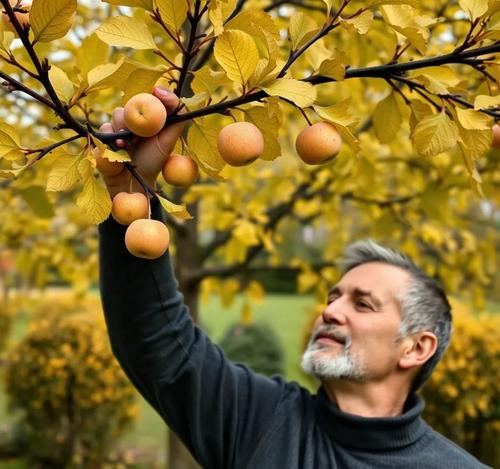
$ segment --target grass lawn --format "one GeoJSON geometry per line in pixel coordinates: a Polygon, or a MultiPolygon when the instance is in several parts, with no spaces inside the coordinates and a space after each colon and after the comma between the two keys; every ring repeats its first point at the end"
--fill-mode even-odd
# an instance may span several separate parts
{"type": "MultiPolygon", "coordinates": [[[[267,321],[273,326],[280,339],[284,349],[286,378],[300,382],[306,386],[310,385],[304,378],[299,368],[300,361],[302,337],[303,331],[308,319],[308,310],[315,304],[312,296],[288,295],[271,295],[266,296],[262,303],[253,305],[252,309],[254,321],[267,321]]],[[[135,426],[122,437],[121,442],[124,446],[131,445],[158,453],[160,457],[164,456],[167,434],[166,426],[160,418],[140,396],[140,414],[135,426]]],[[[232,307],[224,309],[218,299],[214,298],[201,306],[200,322],[204,328],[215,342],[219,341],[226,329],[235,322],[239,320],[242,302],[241,298],[236,299],[232,307]]],[[[22,337],[27,326],[28,318],[20,315],[16,318],[12,335],[12,339],[16,340],[22,337]]],[[[6,410],[5,396],[0,387],[0,423],[9,422],[10,417],[6,410]]],[[[7,463],[0,462],[0,469],[20,469],[26,467],[21,463],[11,462],[7,463]]]]}

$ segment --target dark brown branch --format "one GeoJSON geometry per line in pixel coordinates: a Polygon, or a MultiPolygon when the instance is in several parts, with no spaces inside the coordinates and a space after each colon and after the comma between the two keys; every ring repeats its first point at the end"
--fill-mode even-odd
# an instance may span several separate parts
{"type": "Polygon", "coordinates": [[[32,90],[28,87],[24,85],[20,82],[6,74],[0,71],[0,78],[4,79],[8,83],[7,88],[10,91],[21,91],[35,99],[51,109],[57,112],[56,106],[49,100],[45,97],[32,90]]]}

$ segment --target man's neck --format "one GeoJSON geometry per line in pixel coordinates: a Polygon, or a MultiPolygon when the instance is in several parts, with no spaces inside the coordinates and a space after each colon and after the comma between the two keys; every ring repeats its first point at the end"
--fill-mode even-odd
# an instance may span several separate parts
{"type": "Polygon", "coordinates": [[[387,417],[396,416],[402,414],[405,401],[408,395],[408,389],[399,383],[362,383],[353,381],[341,380],[332,380],[323,383],[327,394],[330,400],[335,403],[341,411],[352,414],[365,417],[387,417]]]}

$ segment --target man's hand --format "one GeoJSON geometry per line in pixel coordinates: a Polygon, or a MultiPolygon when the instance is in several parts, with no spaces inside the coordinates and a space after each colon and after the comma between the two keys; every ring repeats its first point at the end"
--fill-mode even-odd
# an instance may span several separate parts
{"type": "MultiPolygon", "coordinates": [[[[174,149],[176,142],[183,130],[185,123],[181,122],[167,127],[151,138],[134,138],[130,143],[120,139],[115,142],[117,146],[123,148],[128,152],[137,171],[149,186],[153,187],[165,161],[174,149]]],[[[125,168],[118,174],[108,174],[104,165],[100,165],[98,160],[96,169],[100,170],[109,192],[112,197],[122,191],[129,191],[132,174],[125,168]]],[[[180,100],[175,94],[164,88],[156,87],[153,91],[154,95],[161,100],[167,110],[168,115],[178,107],[180,100]]],[[[113,110],[111,122],[103,124],[100,129],[103,132],[116,132],[126,129],[122,107],[113,110]]],[[[134,178],[132,185],[132,191],[144,192],[140,184],[134,178]]]]}

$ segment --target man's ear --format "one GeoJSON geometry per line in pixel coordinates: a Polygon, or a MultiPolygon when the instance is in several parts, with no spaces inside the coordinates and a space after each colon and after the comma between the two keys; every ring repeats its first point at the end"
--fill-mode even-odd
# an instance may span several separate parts
{"type": "Polygon", "coordinates": [[[401,368],[406,369],[423,365],[427,360],[433,356],[437,348],[438,340],[434,333],[427,331],[423,331],[404,338],[402,344],[402,351],[403,353],[398,363],[401,368]]]}

